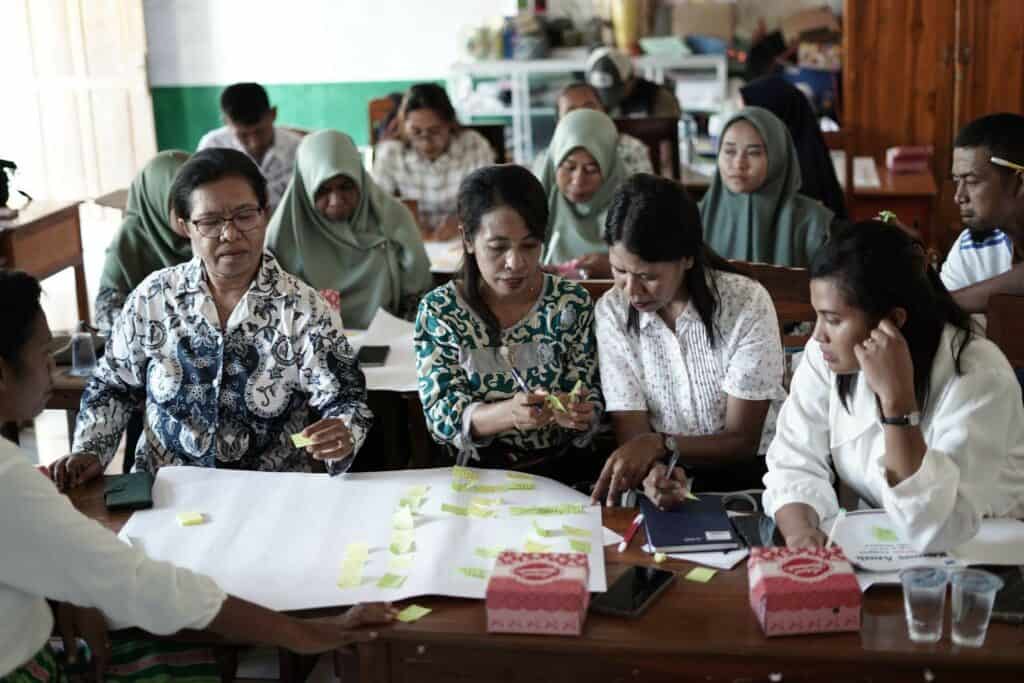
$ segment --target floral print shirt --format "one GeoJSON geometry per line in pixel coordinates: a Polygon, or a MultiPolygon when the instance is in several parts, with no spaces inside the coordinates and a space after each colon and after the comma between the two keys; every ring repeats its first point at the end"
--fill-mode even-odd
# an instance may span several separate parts
{"type": "MultiPolygon", "coordinates": [[[[365,381],[337,315],[314,290],[282,270],[273,256],[266,252],[253,284],[236,306],[222,331],[200,258],[153,273],[130,294],[112,329],[106,350],[84,392],[76,427],[73,452],[96,453],[104,467],[111,461],[133,410],[145,408],[144,432],[136,451],[135,468],[154,472],[163,465],[185,465],[271,471],[312,471],[313,458],[293,445],[289,437],[320,418],[341,418],[349,425],[357,452],[373,419],[366,403],[365,381]]],[[[353,458],[325,461],[332,475],[348,470],[353,458]]]]}
{"type": "Polygon", "coordinates": [[[477,457],[476,447],[498,443],[524,453],[589,440],[592,434],[569,431],[554,424],[539,430],[506,432],[485,440],[473,440],[470,429],[472,411],[479,405],[508,399],[520,391],[510,369],[509,362],[498,350],[502,346],[509,348],[509,356],[530,390],[570,392],[579,379],[582,384],[581,400],[595,401],[601,408],[592,301],[584,288],[571,281],[545,273],[541,295],[535,305],[519,322],[501,331],[500,340],[491,340],[483,321],[469,306],[451,282],[428,293],[420,304],[414,336],[419,382],[419,392],[428,428],[436,441],[472,452],[470,457],[477,457]]]}

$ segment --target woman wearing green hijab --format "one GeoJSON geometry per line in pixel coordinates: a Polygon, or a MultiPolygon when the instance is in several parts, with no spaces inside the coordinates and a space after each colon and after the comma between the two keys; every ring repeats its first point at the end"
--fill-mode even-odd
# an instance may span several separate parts
{"type": "Polygon", "coordinates": [[[330,290],[340,293],[341,310],[346,326],[366,329],[380,307],[397,316],[411,319],[415,315],[418,299],[432,284],[429,261],[418,229],[410,212],[403,204],[380,189],[363,167],[359,152],[348,136],[333,130],[321,130],[306,136],[299,145],[293,177],[269,224],[267,246],[284,268],[318,290],[330,290]]]}
{"type": "Polygon", "coordinates": [[[605,214],[616,191],[626,178],[624,167],[618,155],[618,132],[612,120],[605,113],[580,108],[569,113],[559,121],[549,148],[548,158],[540,177],[548,198],[549,214],[549,235],[545,248],[544,263],[564,273],[579,274],[583,277],[607,278],[611,276],[607,253],[608,249],[603,240],[605,214]]]}
{"type": "Polygon", "coordinates": [[[130,186],[122,225],[106,251],[105,262],[95,305],[97,326],[102,330],[109,330],[119,314],[127,296],[152,272],[189,261],[192,257],[191,240],[174,230],[175,221],[170,220],[169,190],[177,171],[189,158],[187,152],[170,150],[158,153],[135,177],[130,186]]]}
{"type": "Polygon", "coordinates": [[[824,243],[835,214],[819,202],[799,193],[802,179],[795,147],[786,125],[768,110],[758,107],[746,107],[729,119],[722,133],[716,174],[707,193],[700,203],[706,242],[716,252],[727,259],[807,268],[816,250],[824,243]]]}

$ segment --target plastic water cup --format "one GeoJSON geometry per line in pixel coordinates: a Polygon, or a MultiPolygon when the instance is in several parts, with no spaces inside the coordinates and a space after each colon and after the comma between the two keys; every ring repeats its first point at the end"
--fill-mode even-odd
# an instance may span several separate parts
{"type": "Polygon", "coordinates": [[[76,332],[72,337],[71,343],[72,361],[72,368],[69,372],[70,375],[80,377],[87,377],[91,376],[96,364],[96,360],[95,349],[91,333],[87,332],[76,332]]]}
{"type": "Polygon", "coordinates": [[[955,645],[970,647],[980,647],[985,641],[995,596],[1005,583],[1001,578],[988,572],[974,569],[968,569],[954,572],[951,578],[952,588],[952,639],[955,645]]]}
{"type": "Polygon", "coordinates": [[[899,574],[903,589],[905,613],[910,641],[922,643],[933,643],[941,639],[948,573],[944,569],[933,567],[918,567],[902,570],[899,574]]]}

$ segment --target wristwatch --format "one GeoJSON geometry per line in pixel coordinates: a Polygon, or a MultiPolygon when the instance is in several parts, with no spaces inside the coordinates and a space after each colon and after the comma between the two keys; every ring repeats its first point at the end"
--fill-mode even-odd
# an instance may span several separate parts
{"type": "Polygon", "coordinates": [[[880,413],[880,420],[883,425],[898,426],[919,426],[921,421],[921,415],[919,411],[915,411],[908,414],[891,417],[887,417],[880,413]]]}

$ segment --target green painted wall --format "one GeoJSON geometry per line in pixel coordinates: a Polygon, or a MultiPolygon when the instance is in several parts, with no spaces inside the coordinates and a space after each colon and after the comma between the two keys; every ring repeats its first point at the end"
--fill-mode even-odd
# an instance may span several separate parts
{"type": "MultiPolygon", "coordinates": [[[[278,107],[278,123],[312,129],[333,128],[349,134],[358,146],[368,144],[369,139],[367,107],[370,100],[394,92],[402,92],[417,81],[380,81],[368,82],[265,85],[272,104],[278,107]]],[[[219,106],[219,98],[223,85],[211,86],[173,86],[155,87],[151,89],[158,147],[162,150],[175,148],[193,151],[203,133],[221,125],[219,106]]]]}

